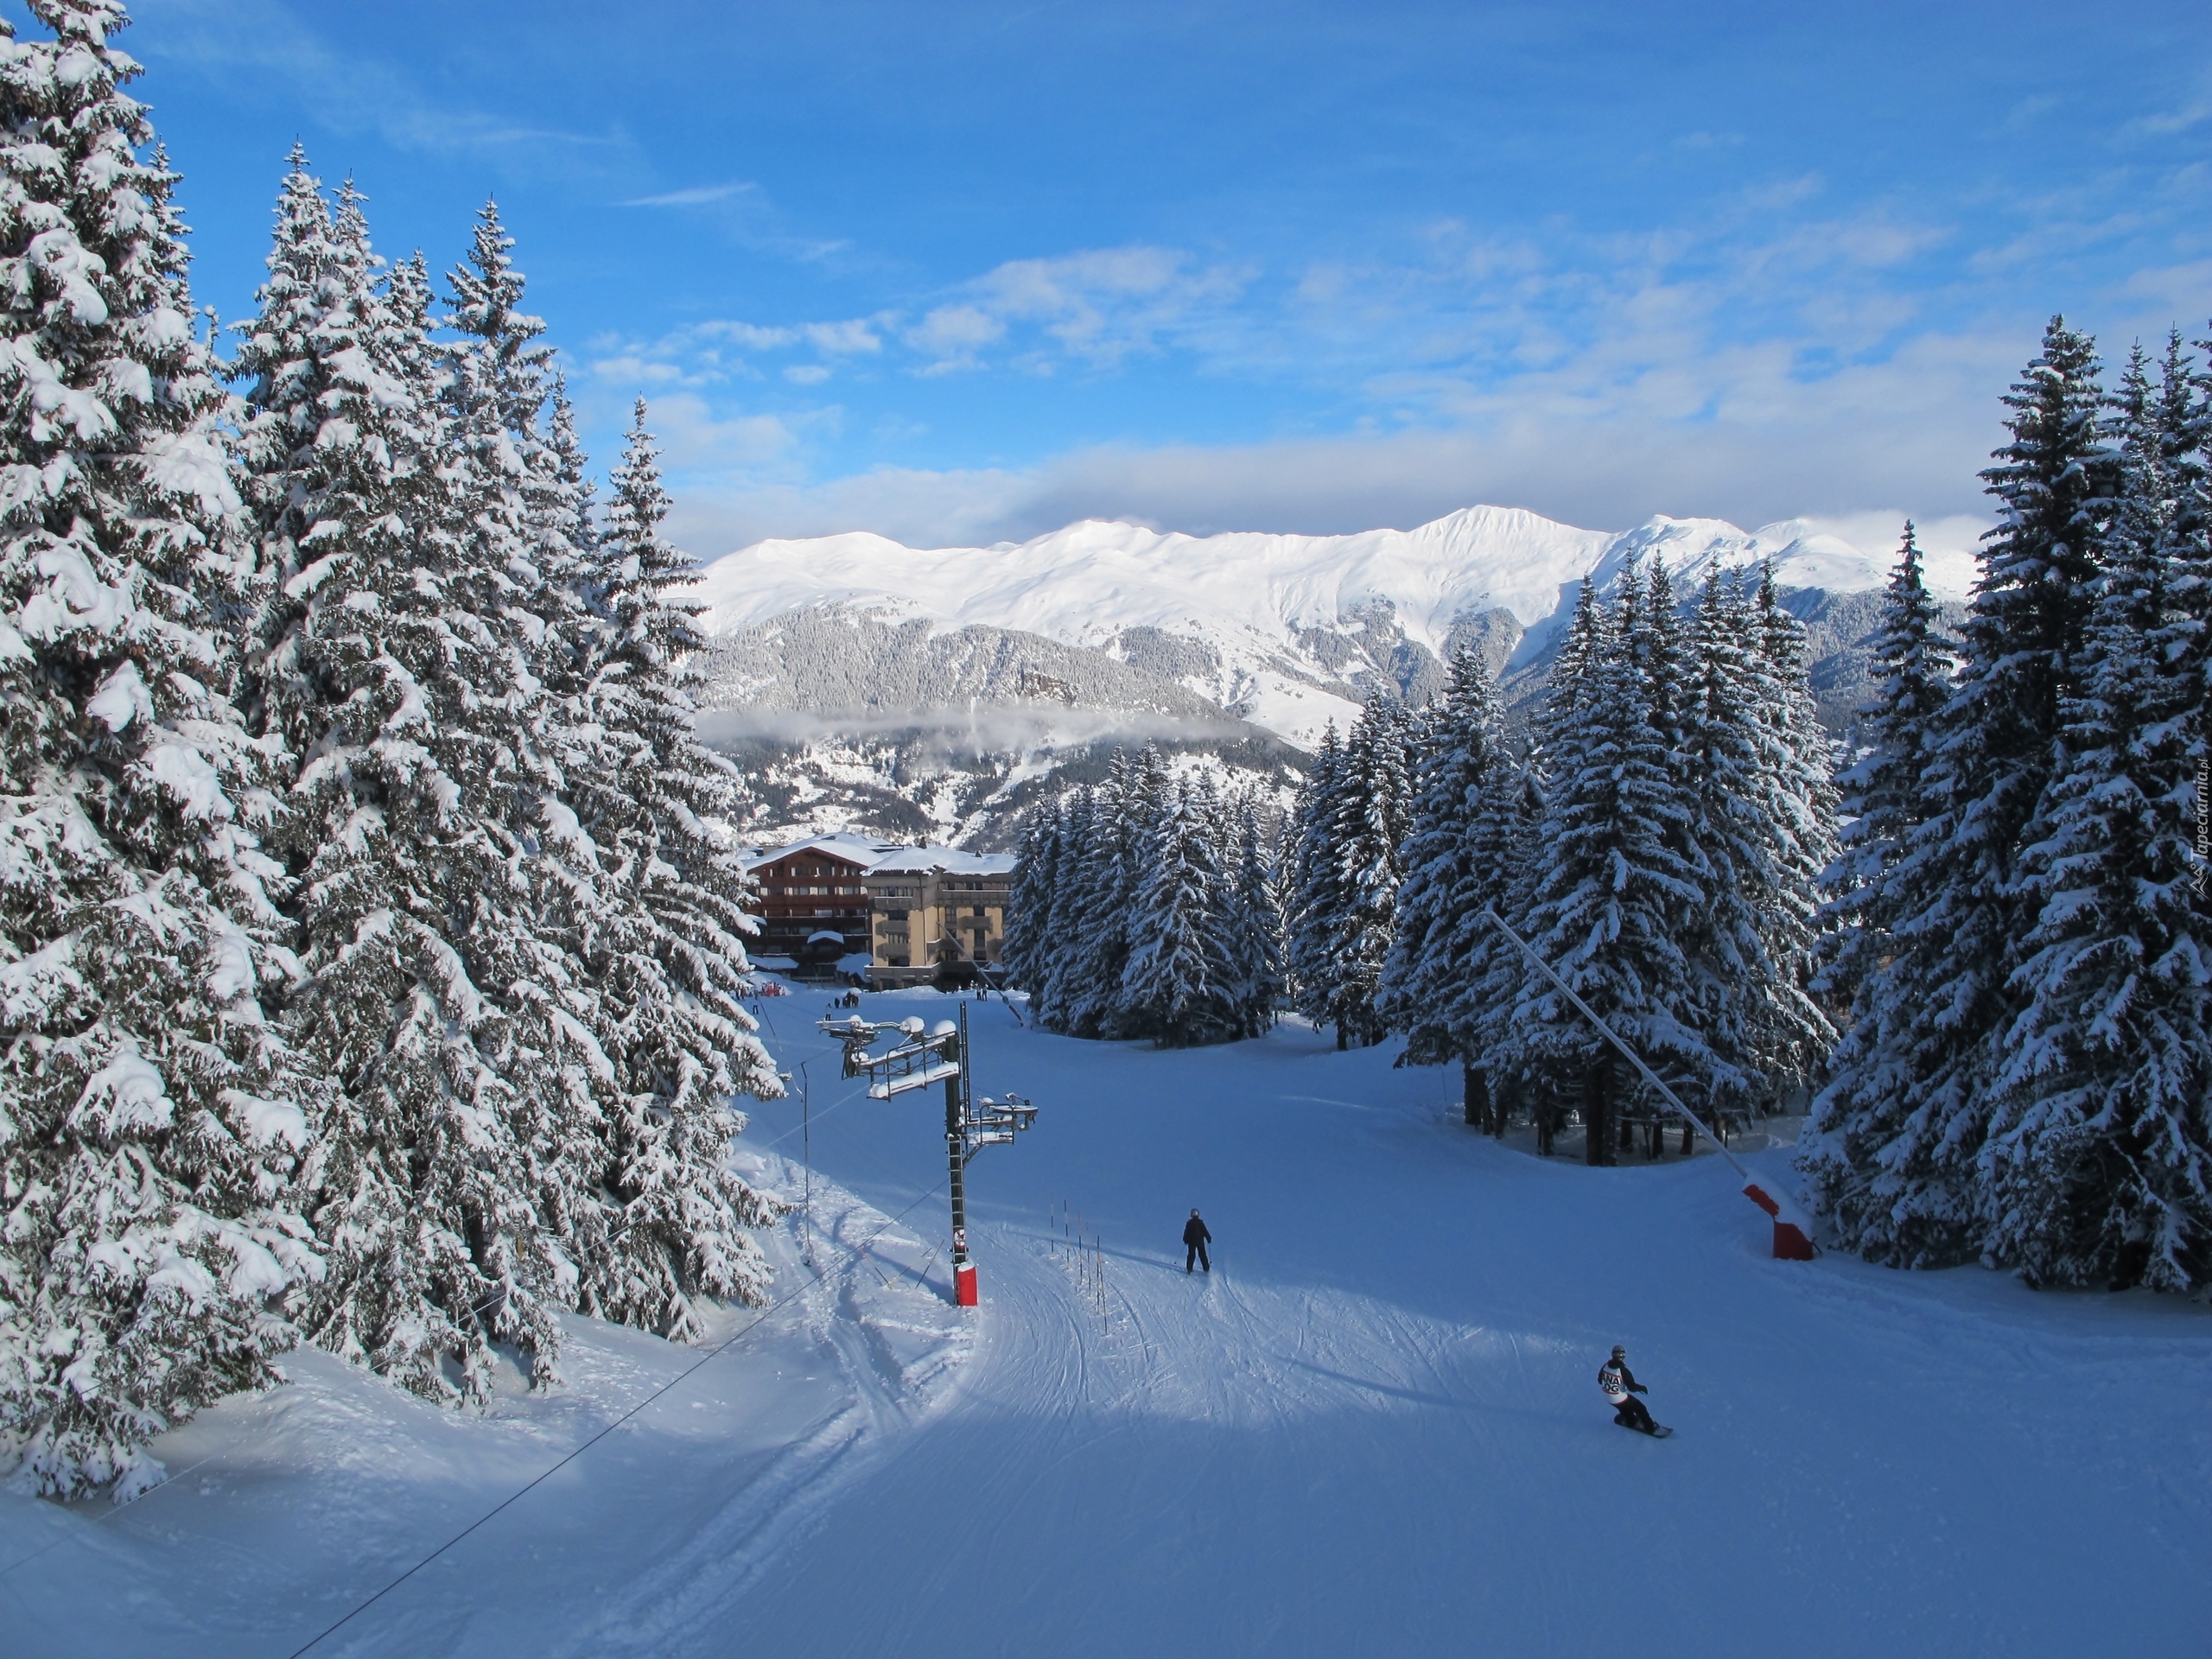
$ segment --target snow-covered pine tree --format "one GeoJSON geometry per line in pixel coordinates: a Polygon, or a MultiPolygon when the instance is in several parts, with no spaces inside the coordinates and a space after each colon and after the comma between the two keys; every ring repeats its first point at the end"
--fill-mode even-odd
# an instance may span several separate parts
{"type": "Polygon", "coordinates": [[[1765,832],[1766,879],[1756,910],[1770,974],[1763,982],[1754,1027],[1760,1068],[1777,1086],[1794,1088],[1808,1079],[1832,1048],[1837,1033],[1810,992],[1821,902],[1821,880],[1838,850],[1833,743],[1821,723],[1810,685],[1807,630],[1781,602],[1770,560],[1762,567],[1758,601],[1758,661],[1766,682],[1752,707],[1768,716],[1767,764],[1762,767],[1763,809],[1753,820],[1765,832]]]}
{"type": "MultiPolygon", "coordinates": [[[[1714,1058],[1681,1005],[1689,967],[1672,934],[1672,919],[1696,907],[1700,896],[1694,871],[1675,849],[1686,833],[1689,808],[1672,775],[1664,743],[1652,724],[1649,681],[1638,667],[1620,604],[1599,607],[1587,582],[1573,626],[1576,677],[1564,685],[1554,677],[1546,724],[1556,778],[1547,804],[1526,937],[1560,976],[1657,1069],[1673,1065],[1695,1076],[1710,1075],[1714,1058]]],[[[1610,1163],[1618,1084],[1615,1058],[1586,1021],[1546,982],[1525,979],[1516,1017],[1520,1045],[1558,1082],[1580,1084],[1589,1162],[1610,1163]]]]}
{"type": "Polygon", "coordinates": [[[1122,1035],[1122,976],[1131,946],[1130,912],[1135,899],[1141,832],[1164,788],[1164,781],[1149,779],[1159,769],[1156,754],[1137,759],[1123,749],[1112,757],[1105,779],[1092,791],[1086,854],[1071,894],[1076,925],[1071,936],[1063,1013],[1067,1032],[1082,1037],[1109,1039],[1122,1035]]]}
{"type": "Polygon", "coordinates": [[[142,108],[121,90],[137,69],[109,42],[125,19],[117,0],[31,0],[53,40],[20,41],[0,22],[0,977],[10,1026],[0,1135],[0,1459],[42,1491],[67,1494],[112,1481],[118,1501],[160,1478],[144,1443],[219,1395],[276,1381],[275,1357],[294,1338],[277,1300],[321,1270],[298,1208],[296,1166],[320,1124],[321,1090],[259,1002],[288,973],[277,868],[257,844],[273,815],[271,747],[252,741],[231,701],[238,667],[227,626],[256,603],[257,572],[217,424],[223,404],[209,352],[194,339],[174,186],[142,108]]]}
{"type": "Polygon", "coordinates": [[[1402,860],[1406,874],[1398,893],[1395,935],[1376,1004],[1384,1022],[1408,1035],[1407,1062],[1430,1065],[1459,1062],[1463,1068],[1467,1122],[1487,1125],[1491,1120],[1475,1017],[1479,1010],[1466,991],[1486,970],[1493,925],[1480,914],[1485,906],[1503,903],[1503,864],[1482,837],[1493,792],[1511,788],[1496,696],[1478,655],[1465,647],[1453,655],[1445,697],[1426,722],[1415,797],[1402,860]]]}
{"type": "Polygon", "coordinates": [[[1458,688],[1463,652],[1455,653],[1446,702],[1416,716],[1410,768],[1413,797],[1401,859],[1404,871],[1395,899],[1392,938],[1375,995],[1376,1014],[1386,1028],[1403,1033],[1408,1043],[1398,1064],[1439,1065],[1456,1057],[1457,1050],[1433,991],[1447,973],[1443,957],[1452,925],[1448,906],[1454,887],[1468,804],[1465,787],[1454,788],[1450,771],[1456,747],[1450,721],[1450,696],[1458,688]]]}
{"type": "Polygon", "coordinates": [[[1055,857],[1056,881],[1051,901],[1052,933],[1037,943],[1037,980],[1031,985],[1033,1017],[1046,1029],[1071,1035],[1088,921],[1086,886],[1092,874],[1096,838],[1096,801],[1095,791],[1088,786],[1079,789],[1067,800],[1058,829],[1055,857]]]}
{"type": "Polygon", "coordinates": [[[1763,768],[1770,752],[1761,695],[1770,691],[1770,679],[1752,666],[1757,649],[1736,578],[1714,569],[1707,576],[1688,643],[1691,674],[1682,713],[1682,779],[1691,810],[1688,842],[1694,850],[1702,902],[1681,921],[1679,936],[1692,968],[1685,1000],[1717,1063],[1713,1073],[1699,1080],[1715,1102],[1740,1106],[1757,1083],[1770,999],[1797,989],[1777,985],[1778,968],[1768,957],[1763,908],[1777,883],[1763,768]]]}
{"type": "Polygon", "coordinates": [[[2038,354],[2005,398],[2011,437],[1984,476],[1999,506],[1963,632],[1961,663],[1921,773],[1917,827],[1883,884],[1884,905],[1895,904],[1891,960],[1867,992],[1874,1002],[1838,1056],[1819,1113],[1827,1138],[1808,1154],[1817,1199],[1832,1211],[1840,1240],[1866,1258],[1900,1266],[1941,1265],[1979,1255],[1988,1220],[1979,1160],[1993,1103],[1990,1084],[2004,1071],[2002,1038],[2023,1005],[2008,983],[2037,916],[2017,882],[2021,837],[2049,781],[2062,730],[2062,700],[2077,671],[2098,579],[2113,470],[2093,342],[2053,319],[2038,354]]]}
{"type": "Polygon", "coordinates": [[[1402,849],[1409,828],[1412,805],[1413,717],[1402,703],[1379,696],[1370,701],[1345,743],[1333,834],[1338,905],[1329,1017],[1343,1033],[1370,1046],[1382,1039],[1385,1029],[1375,1004],[1393,935],[1397,891],[1403,876],[1402,849]]]}
{"type": "MultiPolygon", "coordinates": [[[[1344,747],[1332,721],[1329,723],[1294,804],[1289,842],[1287,966],[1294,1007],[1319,1027],[1329,1021],[1336,972],[1336,947],[1341,906],[1336,837],[1344,769],[1344,747]]],[[[1345,1032],[1338,1027],[1338,1047],[1345,1046],[1345,1032]]]]}
{"type": "MultiPolygon", "coordinates": [[[[1583,1092],[1579,1048],[1571,1047],[1576,1033],[1563,1022],[1579,1018],[1563,1001],[1545,1006],[1529,1001],[1541,981],[1509,941],[1501,941],[1511,953],[1494,952],[1486,974],[1469,985],[1484,1058],[1485,1083],[1494,1094],[1504,1082],[1508,1096],[1526,1103],[1538,1135],[1539,1151],[1548,1156],[1554,1133],[1565,1121],[1567,1099],[1583,1092]],[[1534,1025],[1523,1016],[1529,1007],[1549,1007],[1549,1020],[1534,1025]]],[[[1558,782],[1556,762],[1579,742],[1602,647],[1605,620],[1594,577],[1586,575],[1578,591],[1575,607],[1548,677],[1545,697],[1532,722],[1528,765],[1532,779],[1542,779],[1541,808],[1532,814],[1512,867],[1509,907],[1498,912],[1527,939],[1546,861],[1542,839],[1558,782]]]]}
{"type": "Polygon", "coordinates": [[[248,386],[249,403],[234,448],[243,492],[260,536],[259,559],[266,581],[248,641],[239,702],[249,720],[262,729],[282,729],[283,704],[314,695],[297,682],[298,666],[285,652],[304,603],[294,585],[312,555],[302,553],[300,539],[317,524],[320,498],[337,485],[352,457],[333,453],[327,461],[315,454],[332,380],[323,360],[326,350],[353,346],[352,317],[330,315],[356,302],[372,303],[372,271],[350,268],[354,249],[335,233],[330,207],[301,147],[295,143],[279,197],[275,234],[257,317],[246,325],[231,374],[248,386]],[[272,692],[270,679],[288,682],[272,692]]]}
{"type": "Polygon", "coordinates": [[[1826,995],[1850,1001],[1859,1014],[1859,995],[1883,958],[1894,954],[1891,936],[1899,913],[1886,892],[1888,874],[1904,855],[1913,830],[1929,810],[1922,780],[1932,757],[1934,718],[1949,696],[1955,647],[1940,632],[1935,602],[1926,589],[1914,525],[1908,520],[1885,596],[1880,622],[1871,641],[1871,654],[1879,674],[1875,696],[1857,715],[1850,736],[1859,750],[1853,766],[1838,778],[1841,812],[1850,822],[1822,883],[1830,895],[1824,910],[1826,956],[1818,988],[1826,995]]]}
{"type": "MultiPolygon", "coordinates": [[[[590,1209],[569,1218],[582,1269],[578,1304],[588,1312],[689,1341],[702,1333],[699,1300],[760,1300],[769,1269],[747,1230],[771,1223],[782,1212],[728,1166],[731,1142],[744,1125],[731,1096],[777,1097],[782,1088],[741,1001],[748,982],[747,880],[728,826],[739,807],[735,769],[697,741],[689,681],[704,642],[694,607],[675,593],[696,567],[661,536],[670,507],[640,399],[622,464],[613,474],[605,528],[572,575],[589,600],[582,722],[564,725],[566,791],[541,800],[544,858],[555,866],[542,924],[559,931],[596,995],[577,1010],[594,1020],[592,1045],[613,1067],[613,1095],[586,1180],[590,1209]]],[[[561,542],[589,528],[558,518],[586,499],[581,457],[557,385],[550,453],[555,463],[541,542],[550,560],[564,556],[561,542]]]]}
{"type": "MultiPolygon", "coordinates": [[[[2177,329],[2171,334],[2162,365],[2157,405],[2157,428],[2162,435],[2169,505],[2162,547],[2162,566],[2169,604],[2178,616],[2194,620],[2194,629],[2172,646],[2180,654],[2173,667],[2189,670],[2212,686],[2212,339],[2198,343],[2207,359],[2202,365],[2191,363],[2177,329]]],[[[2191,741],[2202,747],[2207,739],[2201,722],[2191,741]]]]}
{"type": "Polygon", "coordinates": [[[1151,817],[1139,843],[1139,879],[1128,927],[1129,947],[1122,980],[1120,1035],[1150,1037],[1159,1047],[1186,1046],[1224,1039],[1233,1034],[1227,1006],[1227,988],[1215,977],[1219,965],[1216,935],[1222,912],[1224,880],[1201,801],[1189,785],[1170,784],[1163,795],[1150,799],[1151,817]]]}
{"type": "MultiPolygon", "coordinates": [[[[295,911],[308,982],[291,1012],[302,1043],[339,1085],[321,1153],[315,1217],[332,1268],[305,1319],[315,1340],[435,1400],[481,1399],[488,1390],[493,1339],[519,1344],[540,1379],[551,1376],[558,1336],[552,1309],[575,1299],[577,1268],[564,1247],[564,1173],[587,1159],[592,1138],[575,1115],[577,1077],[606,1080],[612,1068],[574,1014],[569,964],[539,929],[531,848],[546,779],[534,660],[544,634],[529,608],[536,583],[508,499],[512,451],[478,352],[446,376],[427,334],[427,293],[419,264],[396,271],[386,303],[353,277],[322,313],[325,444],[287,460],[313,504],[313,522],[293,536],[308,558],[287,588],[301,612],[271,655],[265,690],[302,762],[287,837],[302,871],[295,911]]],[[[264,538],[283,533],[268,510],[293,498],[291,480],[258,481],[264,538]]]]}
{"type": "Polygon", "coordinates": [[[1263,831],[1259,805],[1249,796],[1237,803],[1232,814],[1236,833],[1231,881],[1230,918],[1235,970],[1236,1035],[1244,1038],[1256,1037],[1273,1028],[1286,988],[1283,930],[1279,880],[1274,853],[1263,831]]]}
{"type": "Polygon", "coordinates": [[[1830,1081],[1816,1096],[1798,1162],[1817,1208],[1829,1214],[1847,1245],[1876,1255],[1890,1251],[1890,1209],[1903,1188],[1885,1160],[1899,1146],[1914,1106],[1907,1061],[1930,966],[1926,950],[1901,938],[1900,932],[1939,900],[1929,884],[1939,870],[1924,849],[1925,827],[1942,816],[1943,800],[1929,783],[1940,720],[1950,696],[1955,647],[1940,632],[1935,603],[1925,588],[1913,526],[1908,523],[1872,643],[1878,690],[1853,728],[1864,754],[1840,780],[1850,826],[1824,880],[1829,893],[1824,960],[1815,988],[1828,998],[1848,1000],[1849,1017],[1830,1062],[1830,1081]]]}
{"type": "Polygon", "coordinates": [[[1637,647],[1637,661],[1649,682],[1653,728],[1672,753],[1678,754],[1683,745],[1694,695],[1690,645],[1672,579],[1661,559],[1654,556],[1646,572],[1640,615],[1643,636],[1637,647]]]}
{"type": "Polygon", "coordinates": [[[1067,801],[1058,798],[1039,804],[1027,822],[1020,842],[1020,857],[1008,896],[1001,963],[1009,982],[1031,993],[1033,1014],[1038,1012],[1048,970],[1049,955],[1058,937],[1052,912],[1062,876],[1062,840],[1066,826],[1067,801]]]}
{"type": "Polygon", "coordinates": [[[1516,757],[1508,749],[1491,689],[1497,760],[1479,794],[1469,836],[1469,887],[1453,906],[1466,932],[1463,977],[1452,1016],[1472,1058],[1479,1094],[1488,1103],[1488,1128],[1501,1137],[1526,1096],[1524,1070],[1516,1061],[1514,1014],[1529,966],[1523,955],[1484,913],[1486,910],[1520,930],[1525,924],[1535,874],[1537,832],[1544,805],[1542,760],[1534,751],[1516,757]]]}
{"type": "Polygon", "coordinates": [[[1204,944],[1211,996],[1205,1019],[1207,1041],[1233,1041],[1245,1034],[1243,1027],[1250,991],[1244,980],[1249,948],[1239,936],[1243,924],[1237,862],[1238,848],[1229,810],[1212,770],[1200,768],[1186,781],[1185,789],[1204,845],[1202,852],[1209,874],[1204,944]]]}
{"type": "Polygon", "coordinates": [[[2165,590],[2171,530],[2180,480],[2139,347],[2120,388],[2120,486],[2099,593],[2063,704],[2062,762],[2030,827],[2018,883],[2041,907],[2009,988],[2028,1001],[2004,1038],[2007,1061],[1981,1157],[1991,1221],[1983,1248],[2039,1283],[2109,1283],[2191,1293],[2212,1285],[2212,1039],[2205,1014],[2212,954],[2196,887],[2205,867],[2196,853],[2197,754],[2206,687],[2193,668],[2202,623],[2171,607],[2165,590]]]}

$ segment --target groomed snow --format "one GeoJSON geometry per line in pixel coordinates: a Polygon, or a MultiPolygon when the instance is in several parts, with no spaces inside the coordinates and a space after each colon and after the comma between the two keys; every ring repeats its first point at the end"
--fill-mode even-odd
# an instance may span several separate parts
{"type": "MultiPolygon", "coordinates": [[[[1180,1054],[1076,1042],[1018,1028],[1003,1004],[974,1006],[978,1090],[1033,1096],[1037,1129],[977,1159],[969,1183],[984,1306],[965,1317],[945,1306],[941,1116],[932,1096],[867,1102],[810,1027],[827,997],[804,989],[767,1006],[779,1061],[808,1064],[825,1281],[359,1617],[317,1655],[1242,1655],[2022,1656],[2196,1651],[2212,1622],[2212,1427],[2202,1409],[2212,1334],[2206,1310],[2150,1296],[2041,1295],[1980,1270],[1903,1275],[1834,1256],[1800,1265],[1770,1260],[1765,1222],[1711,1158],[1593,1172],[1490,1143],[1455,1122],[1452,1078],[1288,1027],[1261,1042],[1180,1054]],[[1612,1427],[1594,1374],[1618,1340],[1675,1439],[1655,1443],[1612,1427]],[[1046,1235],[1061,1198],[1103,1240],[1107,1313],[1094,1312],[1046,1235]],[[1186,1278],[1177,1236],[1194,1204],[1216,1233],[1215,1274],[1186,1278]],[[844,1247],[911,1207],[875,1266],[844,1247]]],[[[697,1356],[578,1320],[566,1393],[504,1398],[490,1422],[444,1416],[314,1355],[297,1358],[294,1388],[212,1412],[161,1446],[174,1469],[215,1458],[112,1516],[0,1496],[0,1566],[59,1541],[0,1584],[0,1630],[9,1654],[284,1654],[697,1356]]],[[[798,1151],[798,1091],[757,1111],[747,1159],[798,1151]]],[[[950,1011],[922,991],[864,998],[868,1015],[950,1011]]],[[[774,1238],[780,1296],[809,1283],[788,1228],[774,1238]]],[[[1764,1175],[1787,1179],[1786,1150],[1752,1154],[1764,1175]]]]}

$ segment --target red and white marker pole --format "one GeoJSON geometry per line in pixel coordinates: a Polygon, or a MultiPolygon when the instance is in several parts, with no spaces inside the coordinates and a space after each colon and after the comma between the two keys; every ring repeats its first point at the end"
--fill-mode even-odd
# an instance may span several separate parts
{"type": "Polygon", "coordinates": [[[1554,985],[1637,1070],[1680,1116],[1707,1137],[1745,1183],[1743,1192],[1773,1219],[1773,1258],[1809,1262],[1815,1255],[1810,1217],[1795,1202],[1753,1176],[1713,1134],[1556,973],[1544,959],[1488,906],[1482,913],[1510,938],[1554,985]]]}

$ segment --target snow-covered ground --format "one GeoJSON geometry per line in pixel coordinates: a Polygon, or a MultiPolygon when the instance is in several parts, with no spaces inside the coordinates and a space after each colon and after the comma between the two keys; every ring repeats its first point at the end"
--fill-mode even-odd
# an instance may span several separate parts
{"type": "MultiPolygon", "coordinates": [[[[1018,1028],[1003,1004],[973,1007],[980,1090],[1033,1095],[1038,1128],[972,1166],[969,1194],[985,1306],[970,1316],[944,1306],[941,1118],[934,1096],[868,1102],[810,1027],[822,998],[806,992],[768,1004],[779,1060],[809,1063],[820,1281],[799,1264],[795,1229],[776,1238],[785,1306],[315,1647],[315,1654],[1027,1655],[1251,1654],[2023,1655],[2199,1651],[2212,1619],[2211,1314],[2146,1295],[2039,1295],[1979,1270],[1904,1276],[1833,1256],[1805,1265],[1769,1260],[1764,1222],[1710,1158],[1594,1172],[1487,1142],[1453,1121],[1453,1077],[1390,1066],[1391,1048],[1346,1054],[1301,1027],[1236,1047],[1174,1054],[1074,1042],[1018,1028]],[[1613,1427],[1593,1377],[1619,1340],[1676,1438],[1656,1443],[1613,1427]],[[1047,1236],[1060,1199],[1103,1242],[1103,1315],[1047,1236]],[[1176,1236],[1193,1204],[1217,1233],[1216,1273],[1186,1278],[1176,1236]],[[904,1214],[863,1260],[851,1248],[904,1214]]],[[[313,1355],[297,1359],[296,1387],[213,1411],[162,1446],[179,1478],[111,1516],[0,1496],[0,1567],[44,1552],[0,1580],[0,1651],[284,1656],[702,1356],[578,1320],[567,1392],[505,1398],[489,1422],[443,1416],[313,1355]]],[[[798,1090],[756,1112],[750,1158],[798,1153],[798,1090]]],[[[931,993],[868,999],[872,1012],[942,1011],[931,993]]]]}

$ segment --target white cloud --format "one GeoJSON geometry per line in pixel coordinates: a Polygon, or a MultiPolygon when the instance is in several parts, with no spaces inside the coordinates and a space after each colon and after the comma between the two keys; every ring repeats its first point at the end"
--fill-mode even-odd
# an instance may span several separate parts
{"type": "Polygon", "coordinates": [[[839,412],[824,410],[801,418],[772,414],[718,414],[694,393],[680,392],[652,400],[648,423],[658,435],[669,469],[726,477],[774,479],[795,464],[804,428],[835,423],[839,412]]]}
{"type": "Polygon", "coordinates": [[[2165,137],[2185,133],[2212,118],[2212,73],[2200,73],[2197,85],[2192,93],[2179,106],[2138,118],[2123,130],[2123,137],[2149,136],[2165,137]]]}
{"type": "MultiPolygon", "coordinates": [[[[1397,259],[1319,258],[1268,278],[1172,249],[1135,245],[1005,263],[941,295],[917,317],[880,313],[861,328],[885,356],[918,374],[1045,372],[1066,363],[1107,373],[1139,353],[1173,352],[1210,377],[1290,391],[1280,403],[1327,410],[1337,432],[1213,445],[1091,445],[1017,465],[933,470],[865,465],[893,444],[894,423],[874,419],[859,467],[833,477],[792,464],[772,477],[699,476],[681,480],[687,533],[698,551],[715,554],[764,536],[862,529],[938,546],[1027,537],[1083,517],[1126,518],[1197,531],[1244,528],[1322,532],[1415,524],[1478,501],[1522,506],[1589,528],[1624,528],[1658,513],[1725,518],[1745,527],[1808,517],[1863,547],[1887,548],[1910,514],[1943,587],[1964,588],[1987,510],[1978,474],[2001,434],[1999,395],[2034,349],[2040,315],[1927,315],[1956,299],[1930,288],[1916,264],[1961,232],[1880,207],[1808,220],[1783,210],[1818,197],[1816,179],[1739,199],[1711,223],[1611,237],[1499,238],[1440,219],[1408,241],[1397,259]]],[[[2120,302],[2179,309],[2212,283],[2200,263],[2143,270],[2120,302]]],[[[783,329],[777,349],[825,343],[783,329]]],[[[2062,237],[2082,233],[2055,213],[2044,221],[2062,237]]]]}
{"type": "Polygon", "coordinates": [[[798,332],[807,342],[826,354],[839,355],[868,354],[880,353],[883,342],[877,329],[881,319],[872,318],[801,325],[798,332]]]}
{"type": "Polygon", "coordinates": [[[680,351],[695,340],[729,343],[743,350],[766,352],[791,346],[799,336],[798,331],[790,327],[759,326],[741,321],[719,320],[707,321],[671,335],[660,343],[658,349],[680,351]]]}
{"type": "MultiPolygon", "coordinates": [[[[650,341],[606,336],[591,341],[583,353],[592,375],[601,381],[636,385],[680,385],[703,390],[732,382],[757,382],[763,377],[749,359],[808,347],[825,357],[846,358],[880,353],[883,348],[882,329],[892,318],[882,316],[785,325],[762,325],[734,319],[715,319],[690,325],[650,341]]],[[[796,385],[815,385],[829,378],[832,371],[827,365],[798,364],[783,369],[784,378],[796,385]]]]}
{"type": "Polygon", "coordinates": [[[1680,414],[1672,390],[1609,403],[1565,391],[1485,403],[1466,425],[1219,446],[1095,447],[1071,451],[1027,467],[933,471],[889,467],[816,482],[791,477],[755,487],[705,480],[675,480],[690,547],[709,556],[766,537],[868,529],[916,544],[946,545],[1024,538],[1084,517],[1130,519],[1197,532],[1243,528],[1321,533],[1416,524],[1476,502],[1523,506],[1586,528],[1623,529],[1657,513],[1725,518],[1747,528],[1800,516],[1834,525],[1855,545],[1889,546],[1906,515],[1919,519],[1930,555],[1967,556],[1986,520],[1977,474],[1998,435],[1994,396],[2018,350],[2010,339],[1929,343],[1890,365],[1857,370],[1807,387],[1789,379],[1780,359],[1749,358],[1714,406],[1680,414]]]}
{"type": "Polygon", "coordinates": [[[615,204],[622,207],[666,210],[702,210],[740,245],[756,251],[805,262],[820,262],[846,251],[850,245],[845,239],[808,237],[792,232],[785,215],[756,181],[732,179],[715,183],[680,188],[625,200],[615,204]]]}
{"type": "Polygon", "coordinates": [[[1003,321],[971,304],[943,305],[931,311],[904,336],[906,344],[932,359],[921,372],[939,372],[977,364],[976,352],[1002,338],[1006,331],[1003,321]]]}
{"type": "Polygon", "coordinates": [[[628,207],[681,207],[707,205],[759,193],[759,186],[752,181],[733,181],[718,184],[683,188],[624,201],[619,205],[628,207]]]}

